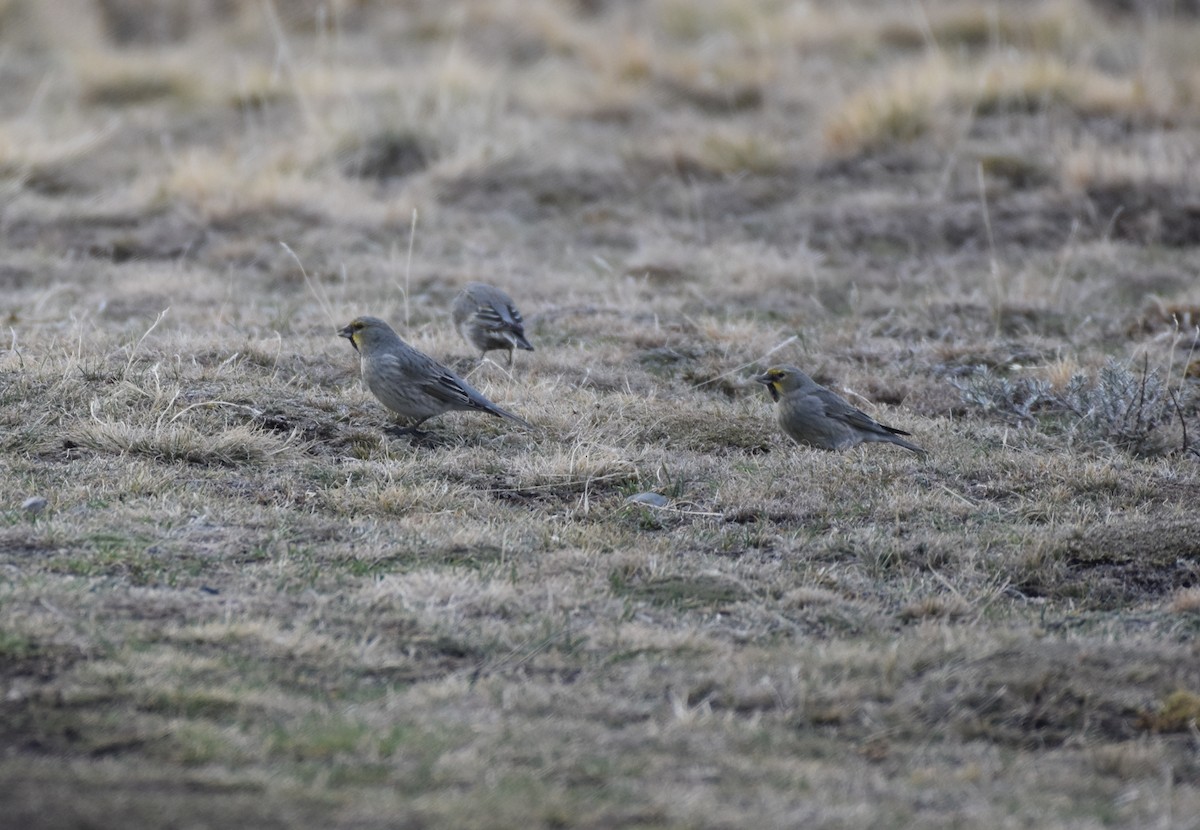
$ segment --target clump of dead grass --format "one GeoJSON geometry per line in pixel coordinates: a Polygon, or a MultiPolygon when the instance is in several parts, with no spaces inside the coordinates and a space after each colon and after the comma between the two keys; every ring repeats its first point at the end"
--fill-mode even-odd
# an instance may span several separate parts
{"type": "Polygon", "coordinates": [[[1181,588],[1173,595],[1168,606],[1171,612],[1182,615],[1193,615],[1200,616],[1200,587],[1181,588]]]}
{"type": "Polygon", "coordinates": [[[1088,753],[1090,764],[1100,774],[1127,780],[1133,780],[1151,778],[1163,774],[1163,748],[1150,743],[1145,740],[1136,740],[1091,747],[1088,753]]]}
{"type": "Polygon", "coordinates": [[[341,221],[383,224],[392,217],[392,208],[375,200],[363,199],[356,183],[333,171],[314,173],[314,168],[324,171],[328,157],[323,139],[297,141],[291,145],[264,152],[196,149],[170,159],[171,166],[164,175],[147,177],[139,183],[139,197],[155,208],[185,203],[207,222],[259,215],[267,219],[274,211],[284,210],[306,216],[316,206],[337,203],[336,213],[341,221]]]}
{"type": "Polygon", "coordinates": [[[184,102],[194,98],[196,93],[188,81],[180,76],[153,76],[136,73],[125,73],[101,79],[90,80],[84,93],[84,100],[90,104],[114,107],[127,107],[150,103],[164,99],[173,99],[184,102]]]}
{"type": "Polygon", "coordinates": [[[933,70],[927,68],[900,72],[887,82],[865,88],[853,93],[833,110],[825,119],[824,136],[826,145],[836,154],[851,155],[874,151],[898,144],[906,144],[925,136],[933,130],[938,118],[936,87],[929,84],[925,76],[933,70]]]}
{"type": "Polygon", "coordinates": [[[937,8],[913,7],[913,13],[908,18],[887,20],[878,31],[878,37],[883,44],[914,49],[929,46],[931,42],[944,49],[964,48],[977,49],[1002,45],[1012,47],[1042,49],[1060,47],[1093,28],[1091,7],[1079,0],[1063,0],[1059,2],[1044,2],[1017,8],[976,3],[950,4],[937,8]]]}
{"type": "Polygon", "coordinates": [[[685,176],[696,176],[708,178],[746,174],[769,175],[781,172],[788,162],[786,146],[773,136],[729,128],[724,128],[697,135],[678,136],[664,139],[647,148],[631,148],[627,158],[634,163],[658,169],[664,168],[685,176]]]}
{"type": "Polygon", "coordinates": [[[1070,190],[1087,192],[1099,188],[1160,186],[1170,188],[1193,188],[1200,184],[1196,174],[1198,159],[1194,143],[1186,140],[1178,141],[1164,135],[1151,142],[1140,142],[1132,146],[1113,146],[1089,137],[1085,137],[1061,151],[1060,181],[1070,190]]]}
{"type": "Polygon", "coordinates": [[[1184,689],[1179,689],[1167,695],[1155,710],[1142,713],[1138,723],[1146,730],[1158,733],[1169,732],[1185,732],[1190,731],[1194,734],[1200,724],[1200,694],[1184,689]]]}
{"type": "Polygon", "coordinates": [[[968,616],[972,610],[970,604],[961,597],[953,594],[931,596],[906,604],[899,612],[899,616],[902,621],[911,622],[932,619],[954,620],[968,616]]]}
{"type": "MultiPolygon", "coordinates": [[[[1200,302],[1167,302],[1158,297],[1152,297],[1146,308],[1129,325],[1126,330],[1131,336],[1142,335],[1149,335],[1156,340],[1164,340],[1177,341],[1186,346],[1190,343],[1193,350],[1200,345],[1200,302]]],[[[1195,377],[1192,363],[1184,372],[1185,377],[1195,377]]]]}
{"type": "Polygon", "coordinates": [[[1052,54],[1038,53],[1005,54],[984,59],[959,59],[937,52],[893,70],[885,77],[856,90],[827,114],[824,128],[825,144],[834,153],[849,155],[872,151],[930,136],[943,140],[957,139],[961,129],[955,126],[966,118],[1041,112],[1060,107],[1084,117],[1105,117],[1137,122],[1160,122],[1190,105],[1163,70],[1135,75],[1117,75],[1052,54]]]}
{"type": "Polygon", "coordinates": [[[114,107],[128,107],[168,101],[183,105],[194,104],[204,99],[205,89],[193,67],[175,60],[167,60],[154,53],[130,52],[113,52],[88,49],[75,54],[74,59],[81,82],[81,96],[84,103],[95,106],[114,107]]]}
{"type": "Polygon", "coordinates": [[[760,31],[766,18],[768,5],[760,2],[741,2],[737,0],[722,0],[701,4],[692,3],[685,0],[665,0],[654,6],[655,24],[670,37],[684,41],[698,41],[710,35],[734,33],[741,35],[751,34],[760,31]]]}
{"type": "Polygon", "coordinates": [[[724,174],[750,173],[759,174],[768,174],[779,171],[783,163],[783,149],[769,137],[751,132],[736,133],[726,131],[710,134],[704,138],[699,148],[698,159],[700,165],[713,172],[724,174]]]}
{"type": "Polygon", "coordinates": [[[50,134],[39,125],[27,122],[8,122],[0,126],[0,176],[33,177],[51,172],[66,164],[82,161],[91,152],[102,146],[115,131],[113,124],[97,128],[86,127],[75,133],[50,134]]]}
{"type": "Polygon", "coordinates": [[[233,466],[244,463],[264,462],[290,450],[288,443],[270,434],[246,425],[240,425],[210,433],[189,425],[141,425],[118,421],[104,420],[76,426],[65,431],[64,442],[67,446],[83,448],[105,453],[140,455],[167,462],[182,461],[191,463],[233,466]]]}
{"type": "MultiPolygon", "coordinates": [[[[262,414],[247,404],[217,399],[196,401],[197,395],[171,378],[178,368],[156,362],[147,368],[140,364],[138,352],[166,314],[165,310],[138,341],[123,346],[128,355],[123,367],[112,369],[111,386],[104,397],[91,399],[88,420],[66,425],[61,433],[64,447],[81,448],[101,453],[142,456],[169,462],[177,461],[228,466],[283,458],[296,449],[296,433],[282,437],[246,420],[262,414]]],[[[85,389],[72,386],[73,406],[83,407],[85,389]]]]}

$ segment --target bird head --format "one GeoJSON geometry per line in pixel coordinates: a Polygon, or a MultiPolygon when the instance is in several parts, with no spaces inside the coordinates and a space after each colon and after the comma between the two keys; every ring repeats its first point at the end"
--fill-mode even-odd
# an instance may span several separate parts
{"type": "Polygon", "coordinates": [[[347,338],[355,349],[360,352],[376,343],[396,337],[395,333],[388,324],[381,319],[369,316],[360,316],[347,325],[338,330],[338,335],[347,338]]]}
{"type": "Polygon", "coordinates": [[[793,366],[773,366],[754,378],[756,382],[764,384],[767,388],[773,401],[778,401],[781,395],[786,393],[803,385],[808,376],[793,366]]]}

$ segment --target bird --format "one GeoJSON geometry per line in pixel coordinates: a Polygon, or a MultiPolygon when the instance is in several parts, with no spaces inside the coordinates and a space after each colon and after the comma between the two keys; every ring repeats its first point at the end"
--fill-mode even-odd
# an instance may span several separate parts
{"type": "Polygon", "coordinates": [[[765,385],[777,407],[777,418],[783,432],[799,444],[832,451],[844,450],[869,442],[892,443],[923,456],[928,454],[926,450],[901,438],[911,434],[902,430],[881,424],[830,390],[821,386],[796,366],[784,365],[769,368],[753,380],[765,385]]]}
{"type": "Polygon", "coordinates": [[[360,316],[338,331],[339,336],[347,338],[360,356],[361,376],[368,389],[389,411],[412,424],[400,432],[418,432],[420,425],[429,418],[451,411],[478,411],[509,419],[528,428],[533,428],[527,421],[493,403],[461,377],[432,358],[409,345],[383,320],[370,316],[360,316]]]}
{"type": "Polygon", "coordinates": [[[499,288],[478,282],[469,282],[455,298],[452,310],[455,325],[462,336],[469,344],[480,350],[482,358],[490,350],[503,349],[507,351],[508,366],[512,366],[513,348],[531,351],[535,349],[525,337],[523,318],[510,296],[499,288]]]}

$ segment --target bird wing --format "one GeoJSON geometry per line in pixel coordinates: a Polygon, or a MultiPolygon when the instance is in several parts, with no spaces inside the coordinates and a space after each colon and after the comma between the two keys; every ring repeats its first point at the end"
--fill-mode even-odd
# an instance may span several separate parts
{"type": "MultiPolygon", "coordinates": [[[[378,367],[377,374],[386,374],[390,377],[409,377],[412,373],[412,362],[408,360],[402,360],[399,354],[389,352],[379,353],[380,350],[373,350],[368,362],[378,367]]],[[[364,363],[368,361],[364,359],[364,363]]]]}
{"type": "Polygon", "coordinates": [[[514,328],[520,329],[523,325],[523,319],[518,309],[513,304],[509,303],[510,304],[505,304],[504,309],[507,313],[510,321],[514,328]]]}
{"type": "Polygon", "coordinates": [[[528,428],[533,428],[529,422],[493,403],[471,385],[448,370],[444,370],[423,384],[422,388],[431,396],[461,409],[478,409],[493,415],[507,418],[528,428]]]}
{"type": "Polygon", "coordinates": [[[497,331],[511,330],[519,334],[523,333],[523,320],[518,310],[512,305],[505,303],[496,303],[488,302],[479,305],[476,311],[476,319],[479,324],[489,329],[497,331]]]}
{"type": "Polygon", "coordinates": [[[431,368],[421,383],[422,390],[435,399],[461,408],[487,408],[489,403],[480,393],[452,372],[442,367],[431,368]]]}
{"type": "Polygon", "coordinates": [[[460,407],[468,407],[474,405],[470,395],[463,387],[464,382],[446,368],[419,352],[410,349],[406,354],[385,353],[372,355],[371,362],[374,366],[374,376],[378,378],[390,378],[405,384],[410,384],[436,400],[460,407]]]}
{"type": "Polygon", "coordinates": [[[822,401],[826,416],[843,422],[856,429],[869,432],[898,434],[907,436],[909,433],[881,424],[864,412],[854,407],[831,391],[822,389],[813,394],[822,401]]]}

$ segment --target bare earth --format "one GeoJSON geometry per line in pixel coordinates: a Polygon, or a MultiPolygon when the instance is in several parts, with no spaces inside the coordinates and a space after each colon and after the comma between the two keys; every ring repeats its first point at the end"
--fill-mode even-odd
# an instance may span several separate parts
{"type": "Polygon", "coordinates": [[[1018,828],[1200,828],[1200,47],[1200,6],[1167,0],[911,3],[755,0],[497,0],[493,2],[0,0],[0,824],[26,828],[1018,828]],[[480,415],[444,415],[421,437],[392,437],[388,415],[358,384],[356,355],[335,331],[359,314],[375,314],[538,429],[480,415]],[[889,445],[831,454],[788,445],[754,374],[790,362],[931,451],[928,461],[889,445]],[[468,280],[500,284],[518,301],[536,352],[482,362],[451,326],[450,301],[468,280]]]}

